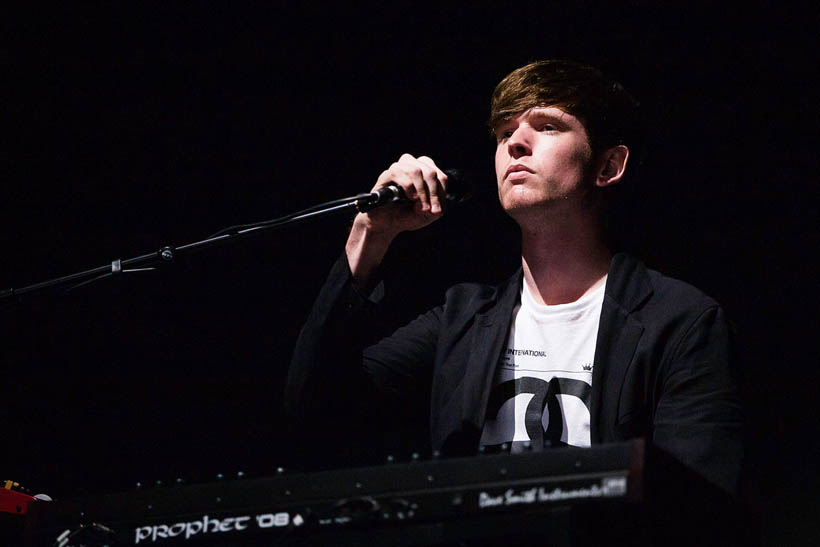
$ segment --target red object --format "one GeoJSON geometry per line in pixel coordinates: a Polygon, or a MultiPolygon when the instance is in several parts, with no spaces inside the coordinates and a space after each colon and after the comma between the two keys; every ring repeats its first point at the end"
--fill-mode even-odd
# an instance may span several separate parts
{"type": "Polygon", "coordinates": [[[27,511],[29,502],[35,500],[35,498],[26,494],[10,489],[0,487],[0,512],[24,515],[27,511]]]}

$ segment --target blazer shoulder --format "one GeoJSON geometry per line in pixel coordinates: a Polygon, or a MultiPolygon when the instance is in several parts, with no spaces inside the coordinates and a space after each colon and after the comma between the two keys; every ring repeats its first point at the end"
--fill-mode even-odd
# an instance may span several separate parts
{"type": "Polygon", "coordinates": [[[654,270],[646,269],[653,289],[653,294],[650,302],[657,305],[666,307],[669,311],[676,310],[681,312],[700,313],[711,308],[720,307],[719,303],[700,289],[682,280],[670,277],[654,270]]]}
{"type": "Polygon", "coordinates": [[[619,253],[613,259],[607,284],[607,294],[626,313],[634,312],[640,314],[678,315],[682,312],[695,312],[718,306],[717,302],[699,289],[684,281],[670,277],[655,270],[647,268],[641,261],[626,253],[619,253]]]}

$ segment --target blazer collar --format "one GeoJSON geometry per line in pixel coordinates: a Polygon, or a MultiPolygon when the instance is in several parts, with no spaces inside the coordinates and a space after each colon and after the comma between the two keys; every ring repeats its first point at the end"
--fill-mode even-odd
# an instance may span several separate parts
{"type": "Polygon", "coordinates": [[[653,291],[651,281],[646,268],[639,260],[626,253],[618,253],[612,257],[605,292],[606,296],[613,300],[624,312],[629,313],[640,307],[653,291]]]}

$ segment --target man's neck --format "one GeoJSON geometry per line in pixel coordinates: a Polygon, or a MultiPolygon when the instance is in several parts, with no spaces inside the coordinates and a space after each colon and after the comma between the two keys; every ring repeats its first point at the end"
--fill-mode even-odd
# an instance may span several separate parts
{"type": "Polygon", "coordinates": [[[609,269],[612,254],[602,240],[595,223],[583,218],[576,219],[528,228],[522,226],[522,263],[525,282],[536,301],[542,304],[551,305],[573,302],[602,284],[609,269]]]}

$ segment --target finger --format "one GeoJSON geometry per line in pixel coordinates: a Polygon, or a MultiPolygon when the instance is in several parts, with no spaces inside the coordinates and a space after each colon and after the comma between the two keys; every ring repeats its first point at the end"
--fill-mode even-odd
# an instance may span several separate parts
{"type": "Polygon", "coordinates": [[[391,167],[381,173],[377,179],[375,184],[371,190],[371,192],[374,192],[385,186],[386,186],[392,182],[393,174],[393,167],[397,164],[393,164],[391,167]]]}
{"type": "Polygon", "coordinates": [[[417,162],[417,158],[416,158],[412,155],[408,153],[403,153],[400,157],[398,161],[399,164],[409,164],[411,165],[417,162]]]}
{"type": "Polygon", "coordinates": [[[411,176],[408,173],[408,166],[395,161],[380,177],[377,185],[385,186],[390,184],[394,184],[402,189],[408,200],[416,200],[416,188],[411,176]]]}
{"type": "Polygon", "coordinates": [[[429,198],[430,210],[433,213],[440,213],[441,211],[440,195],[441,185],[438,179],[438,174],[436,170],[425,163],[420,162],[420,167],[426,190],[429,198]]]}
{"type": "Polygon", "coordinates": [[[427,156],[420,156],[417,160],[427,165],[435,170],[437,175],[437,178],[443,190],[446,190],[446,184],[448,177],[446,173],[436,165],[433,159],[427,156]]]}
{"type": "Polygon", "coordinates": [[[446,189],[447,175],[440,169],[436,165],[432,158],[425,156],[420,156],[417,160],[426,166],[431,170],[427,178],[429,182],[431,207],[432,212],[436,213],[441,212],[443,196],[446,196],[446,189]]]}
{"type": "Polygon", "coordinates": [[[426,212],[430,211],[430,192],[429,183],[427,179],[429,176],[421,166],[421,164],[416,161],[414,165],[408,168],[407,173],[415,190],[414,194],[416,198],[421,204],[422,211],[426,212]]]}
{"type": "Polygon", "coordinates": [[[374,192],[390,184],[395,184],[403,189],[408,198],[416,191],[411,180],[407,175],[407,170],[406,166],[402,165],[398,162],[394,162],[391,166],[380,174],[371,192],[374,192]]]}
{"type": "Polygon", "coordinates": [[[400,187],[408,200],[414,202],[418,207],[418,212],[423,212],[423,205],[418,196],[418,190],[412,178],[407,172],[413,170],[406,165],[402,165],[398,162],[395,162],[386,170],[380,174],[371,192],[375,192],[384,187],[390,185],[394,185],[400,187]]]}
{"type": "Polygon", "coordinates": [[[412,183],[413,188],[404,188],[408,198],[420,201],[422,213],[431,211],[430,188],[433,186],[431,176],[433,173],[428,165],[421,162],[412,155],[405,153],[399,159],[398,164],[412,183]]]}

